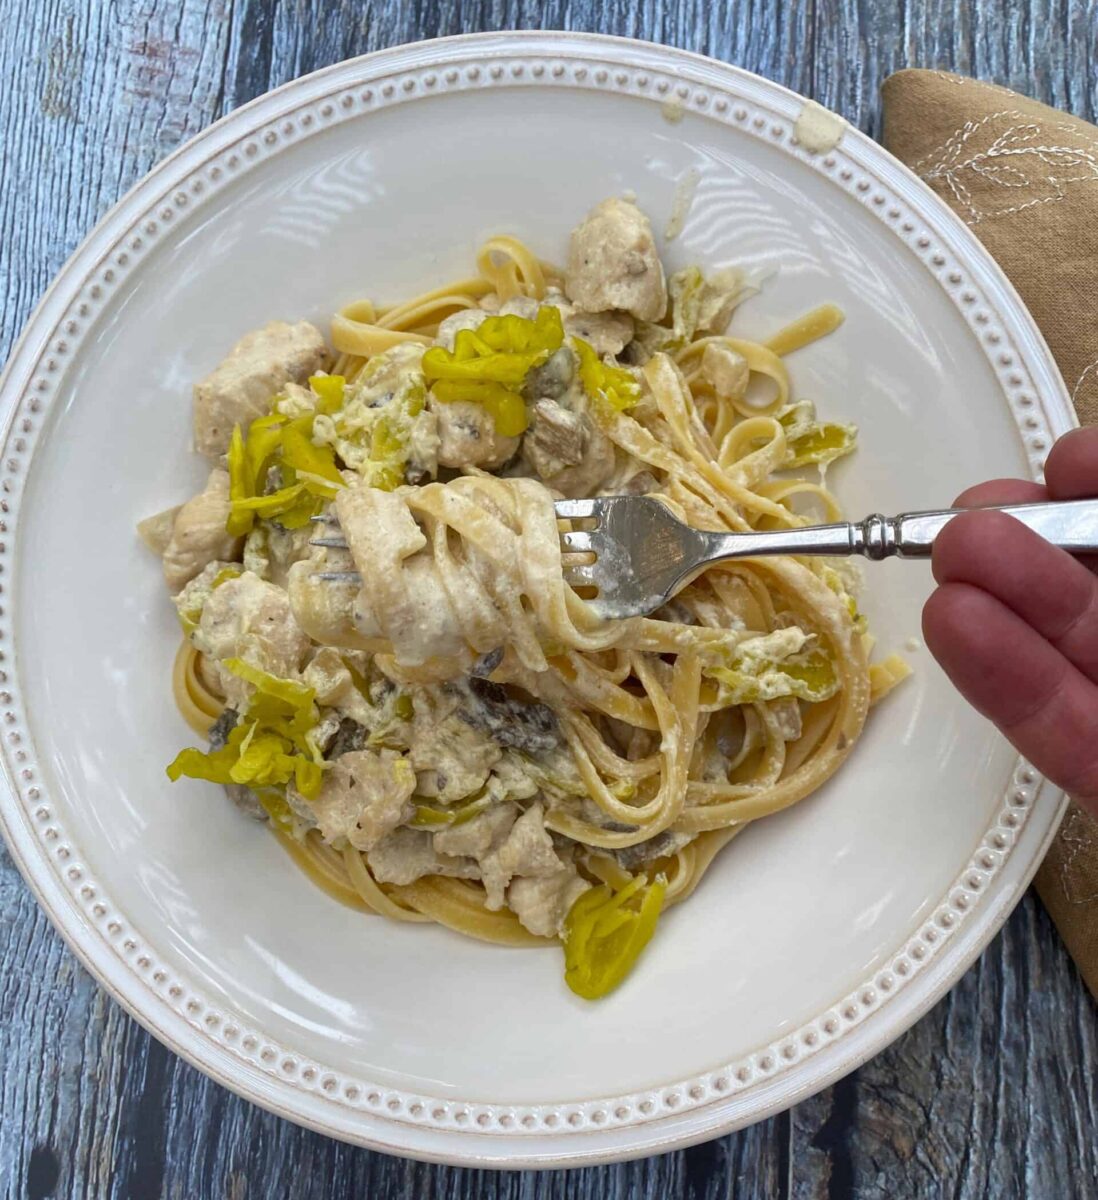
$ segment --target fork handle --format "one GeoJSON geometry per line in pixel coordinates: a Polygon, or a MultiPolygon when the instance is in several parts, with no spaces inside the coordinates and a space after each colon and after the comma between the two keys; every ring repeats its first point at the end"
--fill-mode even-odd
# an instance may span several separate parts
{"type": "MultiPolygon", "coordinates": [[[[924,558],[930,556],[935,538],[948,522],[966,509],[950,509],[902,514],[892,518],[874,514],[859,522],[813,526],[751,534],[749,549],[742,534],[717,535],[714,540],[715,559],[776,554],[840,556],[860,555],[876,561],[893,556],[904,558],[924,558]],[[718,538],[727,545],[718,546],[718,538]]],[[[1008,514],[1052,544],[1072,553],[1098,553],[1098,499],[984,507],[1008,514]]]]}

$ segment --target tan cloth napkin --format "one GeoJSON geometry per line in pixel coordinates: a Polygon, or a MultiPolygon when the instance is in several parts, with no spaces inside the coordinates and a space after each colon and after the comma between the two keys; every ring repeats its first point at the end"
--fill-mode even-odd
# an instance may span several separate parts
{"type": "MultiPolygon", "coordinates": [[[[915,171],[972,229],[1011,279],[1037,321],[1057,361],[1082,423],[1098,423],[1098,128],[1004,88],[933,70],[905,70],[890,77],[883,86],[884,141],[888,149],[915,171]]],[[[1098,822],[1072,804],[1036,879],[1036,887],[1093,995],[1098,999],[1098,822]]]]}

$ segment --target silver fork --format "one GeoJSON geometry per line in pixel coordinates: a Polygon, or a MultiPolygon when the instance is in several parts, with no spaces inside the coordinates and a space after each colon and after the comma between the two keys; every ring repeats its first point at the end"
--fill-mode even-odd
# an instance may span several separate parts
{"type": "MultiPolygon", "coordinates": [[[[558,518],[593,521],[594,528],[561,533],[561,545],[565,555],[564,581],[587,597],[599,616],[614,618],[646,615],[658,609],[703,569],[728,560],[773,555],[863,556],[876,561],[889,557],[927,558],[937,534],[961,509],[908,513],[892,518],[874,514],[857,523],[841,523],[748,533],[698,531],[680,521],[657,499],[630,496],[557,501],[555,507],[558,518]]],[[[1098,552],[1098,499],[991,507],[1012,516],[1050,542],[1072,553],[1098,552]]]]}
{"type": "MultiPolygon", "coordinates": [[[[891,518],[874,514],[857,523],[841,523],[748,533],[732,533],[697,530],[678,520],[664,504],[650,497],[621,496],[557,501],[554,506],[559,520],[591,522],[591,528],[561,532],[565,582],[585,598],[600,617],[617,618],[646,615],[658,609],[705,568],[728,560],[777,555],[836,557],[858,555],[877,561],[888,557],[927,558],[937,535],[949,520],[964,510],[956,509],[910,513],[891,518]]],[[[1098,553],[1098,499],[988,507],[1010,515],[1053,544],[1073,553],[1098,553]]],[[[348,546],[332,513],[312,518],[336,531],[311,540],[313,545],[343,549],[348,546]]],[[[333,582],[358,583],[361,577],[353,570],[317,572],[315,577],[333,582]]]]}

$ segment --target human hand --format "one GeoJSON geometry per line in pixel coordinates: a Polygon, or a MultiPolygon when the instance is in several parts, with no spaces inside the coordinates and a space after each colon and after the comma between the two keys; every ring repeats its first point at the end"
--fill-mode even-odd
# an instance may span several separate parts
{"type": "MultiPolygon", "coordinates": [[[[1098,588],[1098,559],[1080,560],[1051,545],[1010,516],[994,512],[972,512],[953,518],[935,540],[932,563],[938,586],[923,608],[923,630],[927,645],[963,696],[979,711],[992,720],[1017,749],[1045,775],[1098,817],[1098,588]]],[[[1018,480],[994,480],[966,490],[955,502],[956,507],[1098,497],[1098,427],[1069,432],[1055,444],[1045,465],[1046,485],[1018,480]]]]}

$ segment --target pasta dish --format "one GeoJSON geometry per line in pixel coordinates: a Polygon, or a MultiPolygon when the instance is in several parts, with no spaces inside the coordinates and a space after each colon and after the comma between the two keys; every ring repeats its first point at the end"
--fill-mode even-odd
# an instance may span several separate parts
{"type": "Polygon", "coordinates": [[[728,332],[735,308],[755,290],[741,271],[664,273],[648,219],[633,203],[612,197],[595,207],[572,233],[565,268],[552,267],[514,237],[492,237],[476,256],[476,274],[388,308],[360,300],[333,316],[329,342],[313,324],[275,321],[243,337],[194,391],[194,442],[211,466],[201,493],[139,527],[161,561],[184,634],[172,681],[179,710],[208,746],[183,749],[167,772],[221,784],[244,811],[266,822],[294,860],[331,895],[364,911],[407,922],[430,922],[510,947],[563,942],[567,985],[588,999],[611,992],[635,964],[663,910],[688,898],[720,850],[751,823],[806,798],[839,768],[859,737],[869,706],[907,673],[895,655],[873,666],[853,570],[840,561],[782,558],[735,561],[707,569],[650,618],[602,619],[565,582],[554,499],[630,494],[654,496],[696,529],[754,531],[840,517],[823,472],[855,447],[855,429],[818,420],[812,403],[794,396],[784,357],[841,324],[834,306],[818,308],[761,343],[728,332]]]}

